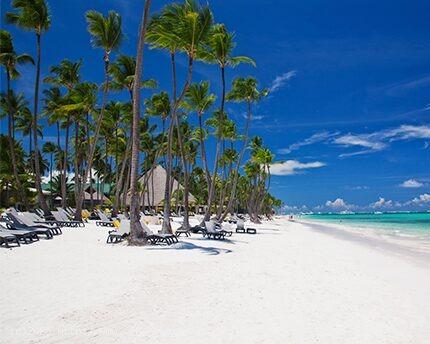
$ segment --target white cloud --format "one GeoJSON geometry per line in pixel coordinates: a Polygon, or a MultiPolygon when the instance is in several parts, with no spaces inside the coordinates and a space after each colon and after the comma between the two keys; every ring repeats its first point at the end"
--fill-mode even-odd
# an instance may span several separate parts
{"type": "Polygon", "coordinates": [[[346,202],[341,198],[338,198],[333,201],[328,200],[325,204],[326,207],[337,210],[347,210],[355,208],[356,206],[352,204],[349,204],[346,202]]]}
{"type": "Polygon", "coordinates": [[[280,149],[277,151],[281,154],[287,154],[304,146],[305,146],[320,142],[325,141],[331,137],[335,136],[339,134],[338,132],[334,133],[330,133],[327,131],[322,131],[324,132],[317,133],[307,138],[302,141],[297,142],[291,145],[287,148],[280,149]]]}
{"type": "Polygon", "coordinates": [[[407,205],[416,205],[423,206],[429,204],[430,206],[430,194],[425,193],[420,195],[419,196],[414,198],[410,201],[405,203],[407,205]]]}
{"type": "Polygon", "coordinates": [[[355,146],[362,147],[367,149],[354,152],[341,154],[340,157],[345,157],[364,154],[383,150],[388,146],[378,138],[378,135],[372,134],[350,134],[345,135],[341,136],[333,140],[333,143],[346,147],[351,147],[355,146]]]}
{"type": "Polygon", "coordinates": [[[288,161],[272,164],[270,167],[271,174],[281,176],[292,175],[297,173],[302,170],[320,168],[326,166],[326,164],[322,162],[316,161],[315,162],[303,163],[296,160],[286,160],[288,161]]]}
{"type": "Polygon", "coordinates": [[[345,157],[364,154],[371,153],[383,150],[389,147],[389,143],[395,141],[413,139],[425,139],[430,138],[430,125],[423,125],[419,126],[413,125],[402,125],[396,128],[384,130],[367,134],[353,134],[351,133],[335,138],[332,143],[346,147],[361,147],[366,149],[348,153],[341,154],[340,157],[345,157]]]}
{"type": "Polygon", "coordinates": [[[414,179],[409,179],[400,184],[401,187],[406,188],[419,188],[425,185],[421,182],[414,179]]]}
{"type": "Polygon", "coordinates": [[[376,209],[381,208],[389,208],[393,207],[394,203],[392,200],[386,200],[385,198],[381,197],[379,197],[379,200],[375,202],[370,204],[369,207],[372,208],[376,209]]]}
{"type": "Polygon", "coordinates": [[[413,125],[401,125],[400,127],[389,130],[381,133],[384,138],[384,136],[391,139],[391,141],[397,140],[416,139],[425,139],[430,138],[430,125],[415,126],[413,125]]]}
{"type": "Polygon", "coordinates": [[[281,88],[285,83],[297,74],[298,73],[294,70],[292,70],[277,76],[276,77],[272,82],[272,83],[269,89],[269,92],[273,93],[274,92],[281,88]]]}

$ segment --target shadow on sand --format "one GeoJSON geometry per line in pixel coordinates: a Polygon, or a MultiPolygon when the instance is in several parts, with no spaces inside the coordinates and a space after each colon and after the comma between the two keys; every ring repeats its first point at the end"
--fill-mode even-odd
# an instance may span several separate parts
{"type": "Polygon", "coordinates": [[[188,242],[180,242],[170,246],[150,247],[146,248],[149,250],[167,250],[171,249],[176,250],[198,250],[209,255],[217,255],[221,254],[230,253],[232,252],[232,250],[214,247],[208,247],[196,245],[192,243],[188,242]]]}

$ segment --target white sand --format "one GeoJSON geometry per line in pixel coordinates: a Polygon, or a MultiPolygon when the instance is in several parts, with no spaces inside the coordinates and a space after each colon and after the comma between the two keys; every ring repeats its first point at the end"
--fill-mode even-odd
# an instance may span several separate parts
{"type": "Polygon", "coordinates": [[[258,236],[234,234],[232,240],[223,242],[204,239],[196,234],[171,248],[113,246],[105,244],[107,230],[88,225],[85,229],[65,229],[62,236],[11,250],[0,249],[1,284],[0,343],[307,343],[430,343],[430,269],[422,264],[360,242],[342,239],[313,230],[300,224],[278,220],[260,226],[258,236]]]}

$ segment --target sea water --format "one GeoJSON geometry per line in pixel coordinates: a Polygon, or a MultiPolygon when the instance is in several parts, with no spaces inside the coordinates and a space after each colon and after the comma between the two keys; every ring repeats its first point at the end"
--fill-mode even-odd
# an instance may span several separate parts
{"type": "Polygon", "coordinates": [[[303,215],[302,218],[315,222],[323,222],[337,224],[347,226],[359,230],[366,230],[370,229],[378,231],[381,234],[392,236],[428,241],[430,241],[430,212],[398,212],[394,213],[365,213],[343,214],[336,214],[332,213],[303,215]]]}

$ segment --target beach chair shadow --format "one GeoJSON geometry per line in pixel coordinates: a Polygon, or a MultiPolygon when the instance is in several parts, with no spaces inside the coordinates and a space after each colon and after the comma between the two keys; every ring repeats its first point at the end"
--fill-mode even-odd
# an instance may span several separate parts
{"type": "Polygon", "coordinates": [[[208,247],[196,245],[192,243],[188,242],[180,242],[170,246],[158,247],[155,246],[146,248],[149,250],[172,250],[170,249],[177,250],[198,250],[202,252],[203,253],[210,255],[216,255],[230,253],[232,252],[232,250],[214,247],[208,247]]]}

